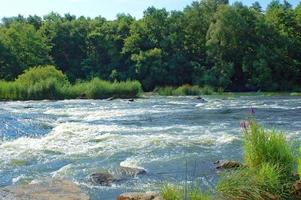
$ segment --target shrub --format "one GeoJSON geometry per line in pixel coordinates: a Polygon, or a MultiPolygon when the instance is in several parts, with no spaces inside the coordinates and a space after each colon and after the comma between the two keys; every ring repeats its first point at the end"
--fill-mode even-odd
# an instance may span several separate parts
{"type": "Polygon", "coordinates": [[[192,96],[203,95],[209,95],[214,94],[214,89],[208,86],[204,86],[203,88],[198,86],[192,86],[187,84],[182,86],[175,88],[177,87],[169,87],[171,86],[163,87],[159,87],[154,90],[154,92],[160,95],[167,96],[186,96],[184,95],[192,96]]]}
{"type": "Polygon", "coordinates": [[[68,84],[68,82],[67,77],[64,75],[62,71],[57,70],[54,66],[50,65],[45,65],[47,66],[39,66],[30,68],[23,73],[24,74],[19,75],[17,79],[16,78],[16,82],[27,86],[31,86],[38,83],[46,81],[47,79],[51,79],[55,80],[58,84],[63,84],[61,85],[68,84]]]}
{"type": "Polygon", "coordinates": [[[294,165],[294,159],[291,147],[286,140],[285,136],[280,132],[275,130],[269,131],[264,130],[263,128],[258,125],[255,121],[250,121],[249,126],[245,129],[244,140],[244,159],[247,166],[252,167],[257,167],[265,163],[268,163],[279,166],[285,175],[292,173],[294,165]]]}
{"type": "Polygon", "coordinates": [[[137,81],[111,82],[106,81],[95,78],[90,81],[78,82],[74,85],[71,85],[64,74],[53,66],[41,66],[27,69],[24,74],[21,75],[13,82],[0,81],[0,99],[9,100],[32,100],[53,99],[51,100],[60,99],[70,99],[85,96],[83,97],[94,99],[100,99],[112,97],[121,98],[131,98],[138,97],[142,91],[141,84],[137,81]]]}
{"type": "Polygon", "coordinates": [[[141,84],[137,81],[132,81],[116,82],[110,83],[112,82],[102,80],[97,78],[95,78],[90,81],[80,82],[79,82],[72,86],[66,89],[69,91],[67,92],[69,97],[71,98],[75,98],[80,96],[84,94],[87,98],[96,99],[102,99],[111,97],[120,98],[129,98],[138,97],[142,91],[142,89],[141,84]]]}

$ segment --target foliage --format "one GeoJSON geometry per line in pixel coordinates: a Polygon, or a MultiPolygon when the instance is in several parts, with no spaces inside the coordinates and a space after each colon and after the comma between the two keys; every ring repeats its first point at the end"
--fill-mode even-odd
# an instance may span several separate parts
{"type": "MultiPolygon", "coordinates": [[[[172,184],[167,184],[163,186],[161,190],[161,194],[164,200],[181,200],[185,198],[184,192],[184,188],[180,186],[170,185],[172,184]]],[[[210,195],[206,193],[199,190],[199,189],[194,188],[187,192],[187,195],[188,199],[193,200],[208,200],[212,199],[210,195]]]]}
{"type": "Polygon", "coordinates": [[[278,166],[269,164],[264,164],[256,168],[251,169],[247,168],[242,168],[232,172],[228,172],[223,174],[217,186],[217,191],[224,197],[235,200],[265,200],[272,199],[279,196],[284,198],[288,196],[290,191],[285,189],[285,182],[281,178],[282,172],[278,166]]]}
{"type": "Polygon", "coordinates": [[[129,98],[138,97],[141,92],[142,92],[141,85],[138,81],[132,81],[116,82],[110,83],[112,82],[102,80],[97,78],[95,78],[90,81],[80,82],[73,85],[68,88],[67,87],[68,96],[72,98],[83,96],[86,98],[95,99],[101,99],[113,97],[118,98],[129,98]]]}
{"type": "Polygon", "coordinates": [[[113,82],[105,81],[95,78],[90,81],[81,82],[71,85],[64,74],[53,66],[39,66],[27,70],[22,74],[13,82],[0,81],[0,99],[9,100],[30,100],[53,99],[62,99],[79,98],[77,97],[85,98],[100,99],[112,97],[121,98],[129,98],[138,97],[141,91],[141,84],[137,81],[133,81],[113,82]]]}
{"type": "Polygon", "coordinates": [[[248,126],[244,131],[244,157],[246,165],[250,167],[257,167],[265,163],[271,164],[279,166],[283,173],[288,173],[292,172],[295,162],[291,147],[286,140],[285,136],[281,132],[274,130],[268,131],[258,125],[255,121],[251,121],[248,126]]]}
{"type": "Polygon", "coordinates": [[[212,87],[208,86],[201,87],[197,86],[184,85],[176,88],[174,87],[160,87],[155,89],[155,92],[160,95],[169,96],[183,96],[187,95],[191,96],[204,95],[210,95],[214,93],[214,89],[212,87]]]}
{"type": "Polygon", "coordinates": [[[281,132],[275,130],[269,131],[266,130],[260,126],[254,121],[243,122],[242,126],[244,134],[244,149],[245,166],[232,172],[225,172],[218,183],[217,188],[218,193],[229,199],[238,200],[251,200],[284,199],[293,199],[291,189],[294,182],[293,173],[295,162],[291,147],[287,142],[284,136],[281,132]]]}
{"type": "Polygon", "coordinates": [[[33,66],[44,65],[54,65],[65,74],[72,83],[79,79],[84,80],[90,80],[95,77],[105,80],[115,81],[137,80],[141,83],[144,90],[150,91],[157,87],[171,86],[176,87],[183,85],[207,85],[225,91],[243,92],[248,91],[284,91],[297,92],[301,91],[301,36],[300,32],[301,22],[301,4],[295,7],[290,6],[288,2],[271,1],[264,13],[258,1],[250,6],[246,6],[239,2],[230,5],[227,0],[202,0],[193,2],[182,11],[169,11],[152,7],[145,10],[143,18],[136,20],[133,16],[121,14],[114,20],[107,20],[101,17],[90,18],[73,16],[69,14],[61,15],[52,12],[42,18],[37,16],[24,17],[20,15],[15,17],[3,18],[0,27],[0,78],[9,81],[13,81],[25,70],[33,66]]]}

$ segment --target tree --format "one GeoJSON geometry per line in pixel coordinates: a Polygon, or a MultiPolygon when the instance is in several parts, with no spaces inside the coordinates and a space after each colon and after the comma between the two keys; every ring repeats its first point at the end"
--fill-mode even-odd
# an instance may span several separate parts
{"type": "Polygon", "coordinates": [[[31,66],[41,65],[46,64],[52,63],[52,60],[49,54],[51,46],[47,42],[46,38],[41,35],[41,33],[36,31],[33,25],[16,22],[9,25],[9,27],[0,29],[0,71],[5,72],[0,74],[0,77],[8,80],[12,80],[15,78],[26,69],[31,66]]]}

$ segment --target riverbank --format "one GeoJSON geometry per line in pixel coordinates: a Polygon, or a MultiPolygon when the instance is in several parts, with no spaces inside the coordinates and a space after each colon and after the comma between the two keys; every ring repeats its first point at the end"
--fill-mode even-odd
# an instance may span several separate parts
{"type": "Polygon", "coordinates": [[[118,81],[111,82],[102,80],[98,78],[94,78],[89,81],[77,81],[76,83],[72,84],[68,81],[66,76],[60,71],[53,66],[42,66],[31,68],[18,77],[15,81],[11,82],[4,81],[0,81],[0,100],[42,100],[46,99],[51,100],[74,99],[80,98],[81,99],[95,99],[118,98],[135,98],[139,96],[142,91],[141,84],[137,81],[124,81],[116,82],[118,81]]]}

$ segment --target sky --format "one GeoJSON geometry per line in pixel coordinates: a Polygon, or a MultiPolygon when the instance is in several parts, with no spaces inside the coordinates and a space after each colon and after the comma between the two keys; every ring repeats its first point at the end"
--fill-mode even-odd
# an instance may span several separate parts
{"type": "MultiPolygon", "coordinates": [[[[77,16],[86,16],[93,17],[100,16],[104,17],[108,19],[114,19],[118,13],[126,13],[136,17],[137,18],[141,18],[145,9],[150,6],[154,6],[158,8],[165,8],[168,10],[181,10],[185,7],[193,2],[193,0],[0,0],[0,18],[5,17],[16,16],[20,14],[25,16],[32,15],[44,16],[52,11],[56,12],[60,14],[68,13],[73,14],[77,16]]],[[[262,5],[263,9],[271,0],[257,0],[262,5]]],[[[242,0],[240,1],[247,5],[251,5],[255,0],[242,0]]],[[[297,5],[301,0],[287,0],[293,5],[297,5]]],[[[236,0],[230,0],[231,4],[236,0]]]]}

